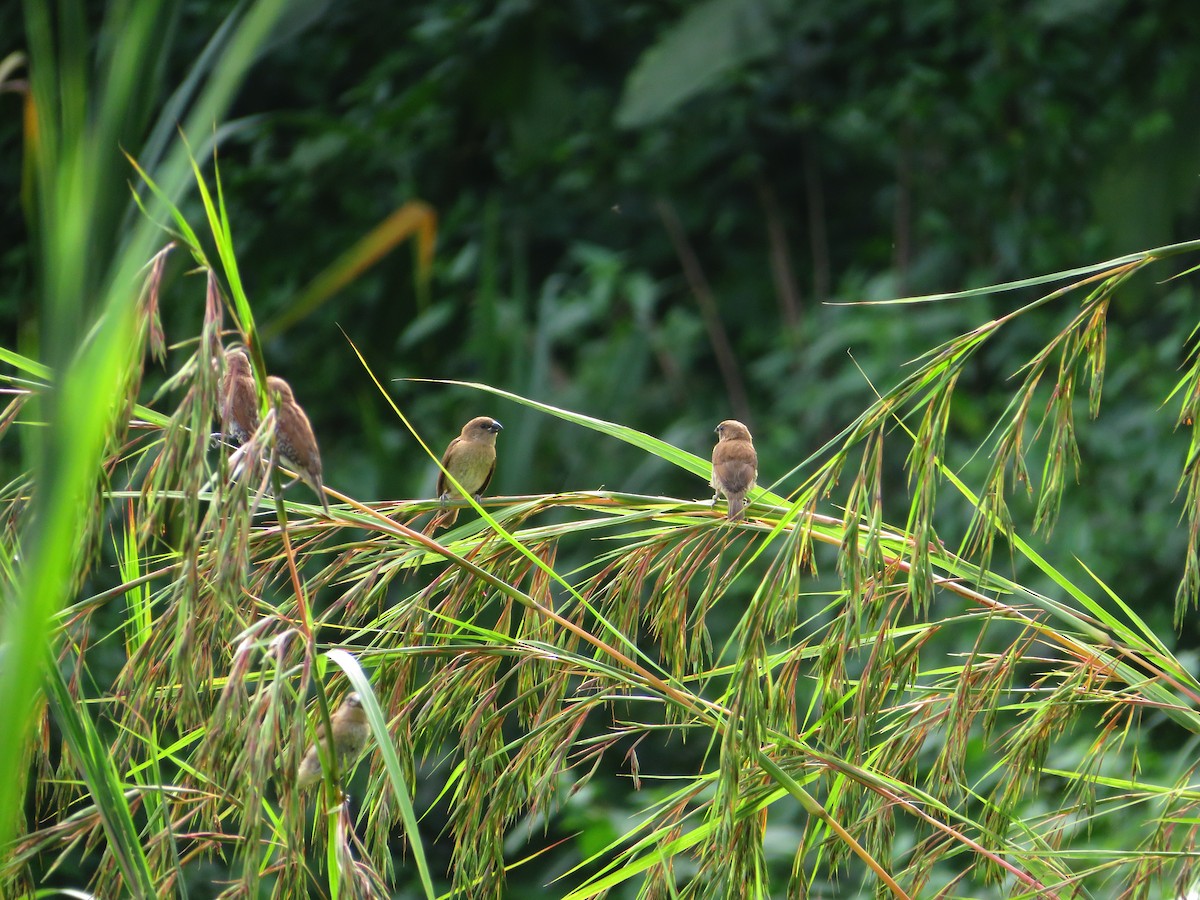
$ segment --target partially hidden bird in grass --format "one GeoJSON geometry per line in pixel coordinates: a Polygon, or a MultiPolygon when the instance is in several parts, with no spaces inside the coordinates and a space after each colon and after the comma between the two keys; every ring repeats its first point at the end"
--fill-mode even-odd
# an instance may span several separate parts
{"type": "Polygon", "coordinates": [[[312,488],[319,498],[326,514],[330,515],[330,509],[323,489],[321,457],[311,424],[307,416],[295,399],[291,386],[283,379],[277,376],[267,376],[267,387],[276,414],[275,431],[276,449],[282,462],[297,473],[302,480],[312,488]]]}
{"type": "MultiPolygon", "coordinates": [[[[370,729],[360,695],[355,691],[346,696],[330,718],[332,729],[334,750],[337,755],[337,768],[340,775],[344,777],[350,767],[362,752],[370,735],[370,729]]],[[[323,745],[323,749],[327,754],[329,749],[323,722],[317,726],[317,741],[308,747],[297,772],[296,784],[299,789],[303,790],[318,782],[323,777],[318,743],[323,745]]]]}
{"type": "Polygon", "coordinates": [[[227,442],[235,446],[243,445],[258,427],[260,416],[259,399],[249,357],[245,349],[237,347],[224,351],[224,371],[220,386],[220,415],[222,435],[227,442]]]}
{"type": "MultiPolygon", "coordinates": [[[[496,439],[503,426],[496,420],[486,416],[480,416],[472,419],[463,426],[459,435],[450,442],[441,460],[442,469],[450,472],[466,493],[479,500],[490,482],[496,466],[496,439]]],[[[453,498],[465,497],[448,479],[445,471],[440,471],[437,483],[437,497],[444,503],[453,498]]],[[[430,523],[430,530],[451,525],[456,520],[458,512],[457,508],[440,511],[430,523]]]]}
{"type": "Polygon", "coordinates": [[[751,434],[744,424],[735,420],[725,420],[715,428],[718,438],[712,454],[713,471],[711,485],[714,489],[714,504],[720,494],[724,494],[728,504],[727,516],[729,521],[736,521],[742,518],[746,505],[746,495],[755,485],[757,474],[757,455],[753,445],[751,434]]]}

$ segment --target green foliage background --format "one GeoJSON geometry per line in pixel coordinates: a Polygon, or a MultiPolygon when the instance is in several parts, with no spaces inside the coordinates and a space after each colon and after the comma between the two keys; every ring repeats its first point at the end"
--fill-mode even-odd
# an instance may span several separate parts
{"type": "MultiPolygon", "coordinates": [[[[76,311],[58,305],[29,187],[23,93],[0,92],[0,346],[61,371],[102,306],[111,273],[143,265],[166,239],[164,207],[141,214],[127,200],[139,177],[118,150],[130,152],[176,203],[213,261],[221,256],[172,127],[181,124],[211,188],[214,135],[224,210],[267,369],[291,380],[317,429],[329,486],[361,501],[430,497],[437,467],[382,396],[367,369],[435,452],[474,414],[491,414],[505,424],[493,494],[520,495],[599,490],[694,500],[708,496],[704,479],[667,455],[620,442],[507,397],[413,378],[472,382],[628,427],[705,458],[717,420],[738,416],[755,432],[763,483],[790,500],[833,454],[827,443],[914,370],[920,354],[1042,297],[1054,284],[913,305],[856,305],[861,301],[959,291],[1060,271],[1194,238],[1200,230],[1199,123],[1193,104],[1200,73],[1200,26],[1189,4],[1081,0],[1011,4],[705,0],[699,3],[362,3],[277,5],[239,80],[205,118],[163,108],[231,13],[227,3],[161,4],[149,30],[164,37],[92,167],[99,184],[76,311]],[[421,202],[436,214],[437,250],[426,273],[406,240],[330,294],[312,290],[322,274],[390,215],[421,202]],[[161,169],[146,162],[155,122],[167,123],[161,169]]],[[[1046,443],[1031,447],[1032,496],[1018,485],[1009,502],[1014,528],[1072,582],[1108,584],[1187,670],[1195,671],[1195,592],[1183,581],[1190,511],[1176,492],[1192,446],[1175,419],[1184,396],[1163,405],[1189,362],[1197,298],[1187,256],[1164,261],[1118,286],[1108,309],[1102,414],[1090,421],[1082,387],[1077,397],[1079,460],[1052,531],[1034,533],[1046,443]]],[[[940,460],[979,493],[992,461],[979,451],[1008,412],[1018,370],[1078,314],[1082,292],[1018,315],[957,372],[940,460]]],[[[525,820],[508,861],[547,848],[505,880],[510,896],[526,896],[619,837],[644,803],[619,752],[559,808],[525,820]]],[[[155,393],[183,367],[206,323],[196,256],[177,251],[166,262],[158,307],[171,349],[163,365],[148,365],[138,398],[168,417],[181,401],[181,388],[155,393]]],[[[1106,756],[1113,769],[1169,784],[1192,766],[1197,731],[1150,711],[1106,756]]],[[[409,778],[434,879],[446,890],[452,810],[430,759],[409,778]]],[[[109,535],[125,527],[115,505],[79,533],[99,561],[63,600],[97,596],[123,581],[109,535]]],[[[905,523],[919,485],[900,430],[886,440],[879,478],[883,517],[905,523]]],[[[694,773],[706,760],[707,740],[642,745],[642,773],[694,773]]],[[[23,495],[43,449],[11,428],[0,446],[9,498],[23,495]]],[[[715,648],[738,636],[760,571],[752,570],[707,620],[715,648]]],[[[1055,578],[1001,541],[991,561],[999,575],[1065,602],[1055,578]]],[[[99,28],[107,9],[81,9],[89,71],[126,52],[124,33],[99,28]]],[[[935,502],[936,535],[952,550],[966,537],[974,506],[943,486],[935,502]]],[[[796,618],[827,623],[837,565],[830,554],[796,602],[796,618]]],[[[51,874],[49,850],[29,861],[36,878],[75,887],[97,874],[97,857],[82,847],[51,874]]],[[[779,896],[805,825],[800,817],[770,832],[766,854],[779,896]]],[[[34,3],[0,6],[0,60],[29,47],[34,3]]],[[[1092,825],[1098,850],[1127,850],[1144,838],[1115,817],[1092,825]]],[[[1051,747],[1046,769],[1073,769],[1093,736],[1085,726],[1051,747]]],[[[921,658],[959,660],[963,635],[948,626],[925,635],[921,658]]],[[[110,647],[73,637],[101,684],[124,664],[110,647]]],[[[963,601],[940,593],[905,621],[952,621],[963,601]]],[[[592,562],[594,546],[564,538],[554,565],[561,574],[592,562]]],[[[7,585],[20,586],[18,510],[5,528],[7,585]]],[[[222,858],[187,868],[194,897],[227,875],[222,858]]],[[[870,882],[854,868],[813,895],[854,896],[870,882]]],[[[420,890],[398,827],[395,890],[420,890]]],[[[837,521],[854,476],[852,460],[839,491],[815,502],[837,521]]],[[[46,815],[41,794],[17,783],[29,827],[46,815]]],[[[122,612],[109,609],[91,621],[93,636],[120,627],[122,612]]],[[[577,514],[551,507],[532,522],[568,527],[577,514]]],[[[975,732],[975,760],[1009,759],[975,732]]],[[[5,608],[7,633],[23,593],[12,590],[5,608]]],[[[1048,379],[1032,408],[1053,406],[1048,379]]],[[[98,747],[117,739],[104,721],[98,747]]]]}

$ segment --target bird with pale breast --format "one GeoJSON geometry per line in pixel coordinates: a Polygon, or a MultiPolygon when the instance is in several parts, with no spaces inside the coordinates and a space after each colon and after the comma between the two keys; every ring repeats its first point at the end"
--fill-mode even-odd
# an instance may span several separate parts
{"type": "Polygon", "coordinates": [[[267,376],[267,387],[276,414],[275,431],[276,449],[282,462],[297,473],[302,480],[311,487],[318,496],[326,514],[330,515],[330,509],[323,489],[321,460],[319,450],[311,424],[307,416],[295,399],[291,386],[283,379],[277,376],[267,376]]]}
{"type": "MultiPolygon", "coordinates": [[[[465,496],[446,476],[447,470],[466,492],[478,501],[490,482],[496,466],[496,439],[503,426],[496,420],[486,416],[480,416],[472,419],[463,426],[459,435],[450,442],[441,460],[444,471],[439,472],[437,487],[438,498],[444,503],[453,498],[461,498],[465,496]]],[[[448,527],[456,520],[458,509],[449,509],[441,512],[431,523],[431,528],[448,527]]]]}
{"type": "Polygon", "coordinates": [[[713,471],[711,485],[714,489],[714,504],[720,494],[724,494],[728,504],[727,516],[729,521],[736,521],[742,518],[746,505],[746,495],[754,487],[757,476],[757,455],[753,445],[751,434],[744,424],[735,420],[725,420],[715,428],[718,438],[712,454],[713,471]]]}
{"type": "MultiPolygon", "coordinates": [[[[348,769],[362,752],[370,735],[370,729],[360,695],[355,691],[346,696],[337,709],[329,718],[332,729],[334,751],[337,755],[337,770],[344,777],[348,769]]],[[[309,745],[298,769],[296,781],[297,787],[303,790],[318,782],[322,776],[322,769],[318,742],[328,754],[329,748],[325,733],[324,722],[317,726],[317,741],[309,745]]]]}
{"type": "Polygon", "coordinates": [[[259,399],[249,357],[245,349],[237,347],[224,351],[225,370],[220,383],[220,414],[222,434],[227,442],[236,446],[244,444],[259,426],[259,399]]]}

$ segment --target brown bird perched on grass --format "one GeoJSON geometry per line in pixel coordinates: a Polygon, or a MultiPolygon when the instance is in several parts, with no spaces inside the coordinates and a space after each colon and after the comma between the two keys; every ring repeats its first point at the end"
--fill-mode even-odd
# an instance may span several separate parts
{"type": "Polygon", "coordinates": [[[220,384],[220,414],[222,434],[227,441],[236,446],[243,444],[257,428],[259,423],[259,399],[249,357],[245,350],[240,347],[226,350],[224,354],[225,371],[220,384]]]}
{"type": "MultiPolygon", "coordinates": [[[[441,460],[442,469],[448,470],[467,493],[479,499],[491,480],[496,464],[496,437],[503,427],[498,421],[486,416],[478,416],[464,425],[459,435],[450,442],[441,460]]],[[[445,471],[440,471],[437,483],[437,495],[443,503],[452,498],[464,497],[446,476],[445,471]]],[[[448,527],[456,520],[458,509],[451,509],[441,512],[431,523],[431,528],[448,527]]]]}
{"type": "Polygon", "coordinates": [[[725,420],[715,428],[718,438],[712,454],[713,472],[711,484],[715,491],[714,504],[720,494],[724,494],[728,502],[728,521],[736,521],[742,517],[746,505],[746,495],[755,485],[757,474],[757,455],[752,442],[752,437],[746,426],[735,420],[725,420]]]}
{"type": "MultiPolygon", "coordinates": [[[[337,757],[338,774],[344,775],[363,750],[370,734],[370,730],[360,696],[356,691],[346,696],[335,712],[330,717],[333,734],[333,744],[337,757]]],[[[327,754],[329,749],[323,722],[317,727],[317,741],[308,747],[297,772],[296,786],[303,790],[318,782],[322,776],[322,769],[318,742],[327,754]]]]}
{"type": "Polygon", "coordinates": [[[312,488],[319,498],[326,514],[331,512],[322,485],[322,465],[318,447],[310,421],[295,399],[290,385],[282,378],[275,376],[267,376],[267,387],[276,412],[275,435],[277,453],[284,464],[296,471],[301,479],[312,488]]]}

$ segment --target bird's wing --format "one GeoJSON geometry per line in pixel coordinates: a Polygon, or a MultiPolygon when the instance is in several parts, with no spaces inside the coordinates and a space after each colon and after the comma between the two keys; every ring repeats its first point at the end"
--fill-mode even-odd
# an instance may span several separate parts
{"type": "Polygon", "coordinates": [[[448,468],[451,457],[454,451],[461,441],[462,437],[456,437],[451,441],[441,459],[441,464],[442,468],[439,471],[436,488],[436,494],[439,498],[448,493],[451,488],[444,469],[448,468]]]}
{"type": "Polygon", "coordinates": [[[752,463],[745,461],[740,461],[730,466],[727,472],[726,479],[727,486],[732,490],[745,493],[755,481],[757,473],[756,468],[752,463]]]}
{"type": "Polygon", "coordinates": [[[482,495],[486,490],[493,476],[496,466],[496,457],[493,455],[489,469],[479,488],[476,492],[477,495],[482,495]]]}

